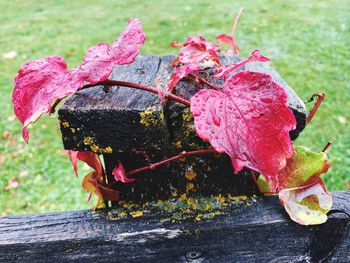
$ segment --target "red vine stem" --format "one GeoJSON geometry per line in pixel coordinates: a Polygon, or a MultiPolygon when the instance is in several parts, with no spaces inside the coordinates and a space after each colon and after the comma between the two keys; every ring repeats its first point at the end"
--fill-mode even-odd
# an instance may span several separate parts
{"type": "Polygon", "coordinates": [[[238,55],[239,57],[239,48],[237,44],[235,38],[236,40],[236,29],[241,15],[245,9],[244,8],[240,8],[240,9],[236,16],[232,27],[232,31],[231,35],[233,43],[233,49],[234,53],[238,55]]]}
{"type": "Polygon", "coordinates": [[[175,156],[169,158],[156,163],[155,163],[136,169],[129,172],[126,172],[126,176],[128,176],[128,177],[137,173],[138,173],[149,170],[153,170],[159,166],[175,160],[189,156],[205,154],[214,153],[218,153],[218,152],[212,149],[203,149],[205,150],[200,150],[192,151],[188,152],[184,151],[175,156]]]}
{"type": "Polygon", "coordinates": [[[317,100],[310,112],[307,118],[306,123],[307,125],[312,120],[318,109],[325,97],[325,94],[323,93],[317,93],[313,95],[307,102],[309,102],[313,101],[316,96],[317,98],[317,100]]]}
{"type": "MultiPolygon", "coordinates": [[[[103,86],[112,85],[128,87],[137,89],[142,90],[143,90],[157,94],[159,94],[159,90],[153,87],[141,84],[130,82],[114,80],[108,80],[107,78],[107,80],[95,83],[96,84],[89,84],[82,87],[81,90],[84,89],[101,85],[103,86]]],[[[169,93],[164,92],[164,97],[173,100],[182,104],[186,106],[190,106],[190,101],[183,98],[179,96],[169,93]]],[[[50,110],[50,114],[55,112],[55,107],[59,104],[62,99],[57,99],[52,105],[50,110]]]]}
{"type": "Polygon", "coordinates": [[[324,152],[331,146],[332,142],[330,141],[329,140],[321,152],[324,152]]]}
{"type": "MultiPolygon", "coordinates": [[[[129,172],[126,172],[125,175],[126,176],[128,177],[141,172],[149,170],[153,170],[159,166],[160,166],[164,164],[178,159],[183,158],[187,156],[199,155],[204,154],[214,153],[218,153],[218,152],[212,149],[203,149],[205,150],[200,150],[192,151],[188,152],[184,151],[175,156],[169,158],[156,163],[150,164],[146,166],[133,170],[129,172]]],[[[109,182],[108,187],[110,187],[119,182],[120,181],[114,181],[110,183],[109,182]]]]}
{"type": "MultiPolygon", "coordinates": [[[[99,85],[114,85],[128,87],[143,90],[157,94],[158,94],[158,90],[156,88],[149,86],[141,84],[137,84],[137,83],[122,81],[114,80],[110,80],[106,80],[92,85],[87,85],[82,88],[86,88],[99,85]]],[[[165,97],[172,100],[176,101],[184,105],[189,106],[190,106],[190,102],[187,100],[183,98],[173,94],[169,93],[164,93],[165,97]]]]}
{"type": "Polygon", "coordinates": [[[205,79],[199,76],[193,75],[195,74],[191,74],[189,75],[195,78],[202,83],[206,85],[212,89],[217,90],[221,90],[221,88],[220,88],[215,85],[211,83],[205,79]]]}

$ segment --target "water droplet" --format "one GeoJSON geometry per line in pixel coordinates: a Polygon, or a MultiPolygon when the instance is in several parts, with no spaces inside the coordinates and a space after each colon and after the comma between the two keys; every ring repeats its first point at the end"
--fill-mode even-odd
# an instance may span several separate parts
{"type": "Polygon", "coordinates": [[[270,98],[260,98],[260,100],[266,103],[271,103],[272,101],[272,99],[270,98]]]}
{"type": "Polygon", "coordinates": [[[257,90],[259,88],[259,84],[257,83],[251,86],[252,91],[253,90],[257,90]]]}

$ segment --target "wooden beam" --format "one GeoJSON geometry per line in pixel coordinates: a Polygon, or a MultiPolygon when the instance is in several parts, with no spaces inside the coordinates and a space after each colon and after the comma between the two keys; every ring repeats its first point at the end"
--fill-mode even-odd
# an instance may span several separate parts
{"type": "MultiPolygon", "coordinates": [[[[119,161],[123,163],[125,170],[129,171],[149,164],[154,163],[175,155],[182,151],[188,151],[209,148],[209,143],[202,141],[196,134],[193,123],[193,119],[188,107],[170,101],[168,105],[163,105],[156,94],[151,94],[147,92],[119,86],[111,87],[94,87],[80,91],[67,100],[59,111],[59,116],[63,141],[65,149],[84,151],[88,150],[103,154],[107,173],[109,181],[113,180],[112,171],[119,161]]],[[[137,181],[130,184],[116,183],[114,188],[119,191],[122,200],[131,200],[139,202],[171,198],[173,193],[208,196],[214,194],[251,195],[256,193],[256,187],[246,169],[235,176],[233,171],[230,159],[225,154],[219,155],[206,155],[178,160],[155,170],[142,173],[136,175],[137,181]],[[189,193],[188,188],[195,189],[189,193]],[[189,176],[194,179],[188,180],[189,176]]],[[[133,82],[155,86],[157,76],[163,79],[163,88],[166,88],[167,80],[171,75],[173,70],[168,64],[175,58],[172,56],[139,56],[133,64],[114,67],[111,79],[133,82]]],[[[298,125],[296,131],[291,132],[291,136],[294,140],[305,126],[306,114],[305,106],[292,89],[282,79],[275,70],[265,65],[256,64],[253,70],[267,72],[285,89],[288,96],[288,105],[293,111],[297,119],[298,125]]],[[[176,94],[188,99],[200,89],[191,79],[184,81],[180,81],[175,90],[176,94]]],[[[213,79],[211,69],[201,72],[202,77],[221,86],[223,80],[213,79]]],[[[233,56],[221,57],[224,65],[235,63],[240,59],[233,56]]]]}
{"type": "MultiPolygon", "coordinates": [[[[0,262],[7,262],[120,262],[350,262],[350,250],[349,219],[341,214],[334,214],[325,224],[316,226],[300,226],[289,219],[277,198],[273,197],[257,197],[244,202],[234,203],[228,207],[225,213],[208,220],[202,220],[195,223],[193,217],[180,222],[173,223],[167,220],[172,212],[153,211],[136,218],[129,216],[116,220],[112,220],[107,210],[95,212],[85,211],[0,217],[0,262]]],[[[334,204],[333,209],[341,209],[350,212],[350,191],[334,192],[334,204]]]]}

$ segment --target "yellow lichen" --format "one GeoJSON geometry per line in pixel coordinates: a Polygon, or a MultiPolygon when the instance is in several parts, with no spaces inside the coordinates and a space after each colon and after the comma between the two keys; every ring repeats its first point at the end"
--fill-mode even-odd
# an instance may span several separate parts
{"type": "Polygon", "coordinates": [[[182,149],[182,146],[181,141],[177,141],[175,144],[175,147],[179,149],[182,149]]]}
{"type": "Polygon", "coordinates": [[[143,216],[143,212],[141,211],[134,211],[130,212],[130,215],[134,218],[135,218],[143,216]]]}
{"type": "Polygon", "coordinates": [[[93,152],[98,153],[100,152],[100,149],[98,145],[94,144],[93,144],[89,146],[91,147],[90,148],[93,152]]]}
{"type": "Polygon", "coordinates": [[[211,206],[209,204],[205,204],[204,209],[206,211],[207,211],[211,210],[211,206]]]}
{"type": "Polygon", "coordinates": [[[76,129],[74,128],[70,128],[70,129],[72,133],[76,133],[76,129]]]}
{"type": "Polygon", "coordinates": [[[188,183],[186,186],[186,193],[190,192],[188,191],[193,191],[195,189],[195,185],[192,183],[188,183]]]}
{"type": "Polygon", "coordinates": [[[191,122],[193,121],[193,117],[191,113],[189,108],[187,108],[183,110],[182,117],[185,122],[191,122]]]}
{"type": "Polygon", "coordinates": [[[249,198],[248,197],[244,195],[242,196],[232,196],[230,193],[228,196],[230,200],[237,201],[245,201],[249,198]]]}
{"type": "Polygon", "coordinates": [[[83,141],[84,144],[86,145],[90,145],[94,143],[93,139],[90,137],[85,137],[83,141]]]}
{"type": "Polygon", "coordinates": [[[70,125],[68,121],[64,121],[63,120],[62,125],[64,128],[69,128],[70,126],[70,125]]]}
{"type": "Polygon", "coordinates": [[[226,202],[225,198],[226,197],[224,197],[220,194],[214,198],[216,199],[216,200],[222,204],[225,204],[225,200],[226,202]]]}
{"type": "Polygon", "coordinates": [[[178,195],[177,190],[174,191],[170,194],[174,197],[177,197],[178,195]]]}
{"type": "Polygon", "coordinates": [[[198,207],[198,203],[199,203],[198,199],[188,198],[186,201],[187,205],[191,206],[192,209],[196,210],[198,207]]]}
{"type": "Polygon", "coordinates": [[[195,218],[196,221],[200,221],[202,216],[204,216],[202,214],[198,214],[195,218]]]}
{"type": "Polygon", "coordinates": [[[112,148],[109,146],[108,146],[101,151],[104,153],[109,154],[113,152],[112,148]]]}
{"type": "Polygon", "coordinates": [[[186,171],[185,174],[185,178],[189,180],[190,181],[194,179],[197,175],[197,173],[193,171],[189,170],[191,171],[186,171]]]}
{"type": "Polygon", "coordinates": [[[186,193],[182,194],[180,196],[181,201],[182,200],[186,200],[187,198],[187,197],[186,193]]]}
{"type": "MultiPolygon", "coordinates": [[[[140,121],[140,122],[143,126],[148,127],[152,126],[154,127],[158,125],[159,119],[157,119],[156,114],[153,108],[151,107],[147,107],[144,111],[140,113],[141,120],[140,121]]],[[[162,119],[162,116],[161,117],[162,119]]]]}

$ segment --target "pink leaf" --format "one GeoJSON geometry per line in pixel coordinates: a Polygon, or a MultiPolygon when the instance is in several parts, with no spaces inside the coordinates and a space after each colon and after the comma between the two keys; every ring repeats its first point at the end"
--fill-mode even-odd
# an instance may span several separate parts
{"type": "Polygon", "coordinates": [[[130,19],[129,23],[116,42],[111,46],[105,43],[99,44],[89,49],[82,64],[78,67],[71,70],[67,71],[67,66],[63,58],[57,56],[53,56],[38,60],[33,61],[29,61],[23,64],[15,79],[15,86],[12,99],[14,106],[14,111],[17,117],[23,125],[22,136],[28,143],[29,137],[27,126],[31,123],[37,121],[43,113],[50,113],[51,107],[56,101],[61,99],[74,93],[84,85],[84,81],[88,81],[92,84],[107,79],[111,72],[115,64],[127,64],[133,62],[145,40],[145,34],[142,30],[140,21],[136,19],[130,19]]]}
{"type": "Polygon", "coordinates": [[[241,67],[250,62],[258,62],[256,61],[262,62],[266,62],[270,61],[269,58],[266,57],[261,55],[259,50],[255,50],[250,54],[252,55],[248,58],[233,65],[229,66],[225,66],[221,67],[216,70],[216,74],[212,77],[219,78],[226,78],[227,75],[231,73],[235,70],[241,67]]]}
{"type": "Polygon", "coordinates": [[[68,95],[72,94],[78,89],[83,86],[83,80],[80,74],[77,73],[76,69],[67,72],[67,66],[63,58],[56,56],[53,56],[42,59],[33,61],[29,61],[23,64],[16,77],[14,83],[15,87],[14,88],[12,99],[14,107],[14,111],[17,117],[23,125],[23,129],[22,131],[23,137],[28,143],[29,135],[26,128],[29,124],[37,121],[43,113],[49,113],[51,109],[51,104],[57,99],[61,99],[68,95]]]}
{"type": "Polygon", "coordinates": [[[184,65],[179,67],[175,69],[168,83],[168,92],[172,92],[179,81],[190,74],[196,72],[200,69],[198,65],[199,64],[186,64],[184,65]]]}
{"type": "Polygon", "coordinates": [[[112,172],[112,174],[114,177],[116,181],[120,181],[124,183],[130,183],[135,181],[136,179],[127,177],[124,169],[122,163],[119,163],[118,167],[115,167],[112,172]]]}
{"type": "Polygon", "coordinates": [[[96,171],[98,176],[102,176],[103,174],[102,165],[100,160],[97,154],[93,152],[88,151],[84,152],[74,151],[70,150],[69,153],[70,159],[77,177],[78,175],[78,169],[77,164],[79,160],[84,162],[96,171]]]}
{"type": "Polygon", "coordinates": [[[296,125],[295,119],[290,109],[286,106],[287,96],[284,90],[277,84],[273,81],[271,76],[267,74],[249,71],[242,71],[232,76],[224,83],[223,92],[214,90],[205,89],[201,90],[191,98],[191,111],[194,117],[195,128],[199,137],[210,142],[213,148],[219,152],[226,152],[231,158],[235,171],[238,172],[245,166],[261,173],[269,177],[276,176],[277,172],[286,165],[286,159],[293,157],[293,150],[292,143],[289,136],[289,131],[295,129],[296,125]]]}
{"type": "Polygon", "coordinates": [[[222,34],[216,37],[216,39],[217,41],[228,45],[233,46],[233,42],[232,37],[225,34],[222,34]]]}
{"type": "Polygon", "coordinates": [[[114,64],[111,59],[110,52],[110,45],[106,43],[101,43],[93,47],[89,48],[84,58],[84,61],[80,67],[84,73],[84,77],[86,81],[92,84],[102,81],[108,78],[113,69],[114,64]]]}
{"type": "Polygon", "coordinates": [[[8,185],[5,186],[4,189],[6,191],[16,188],[18,188],[20,186],[20,182],[16,179],[9,179],[8,185]]]}
{"type": "Polygon", "coordinates": [[[179,63],[186,64],[197,64],[200,66],[202,64],[214,66],[215,65],[221,65],[219,56],[218,56],[217,52],[220,51],[220,47],[208,41],[201,36],[190,36],[186,41],[180,51],[179,57],[171,65],[178,65],[179,63]]]}
{"type": "Polygon", "coordinates": [[[141,21],[137,19],[130,18],[128,26],[125,29],[121,34],[118,39],[114,44],[113,42],[112,48],[110,52],[112,60],[115,64],[129,64],[133,62],[138,54],[142,45],[143,45],[146,39],[146,34],[142,30],[141,21]]]}
{"type": "Polygon", "coordinates": [[[115,64],[129,64],[133,62],[138,54],[146,38],[145,34],[142,30],[140,20],[131,18],[128,25],[118,38],[117,41],[112,44],[112,46],[107,43],[101,43],[89,49],[84,58],[81,68],[84,73],[85,79],[88,83],[94,84],[100,81],[106,80],[112,71],[115,64]]]}
{"type": "Polygon", "coordinates": [[[180,42],[176,41],[173,41],[170,43],[171,47],[175,47],[174,48],[184,45],[180,42]]]}

